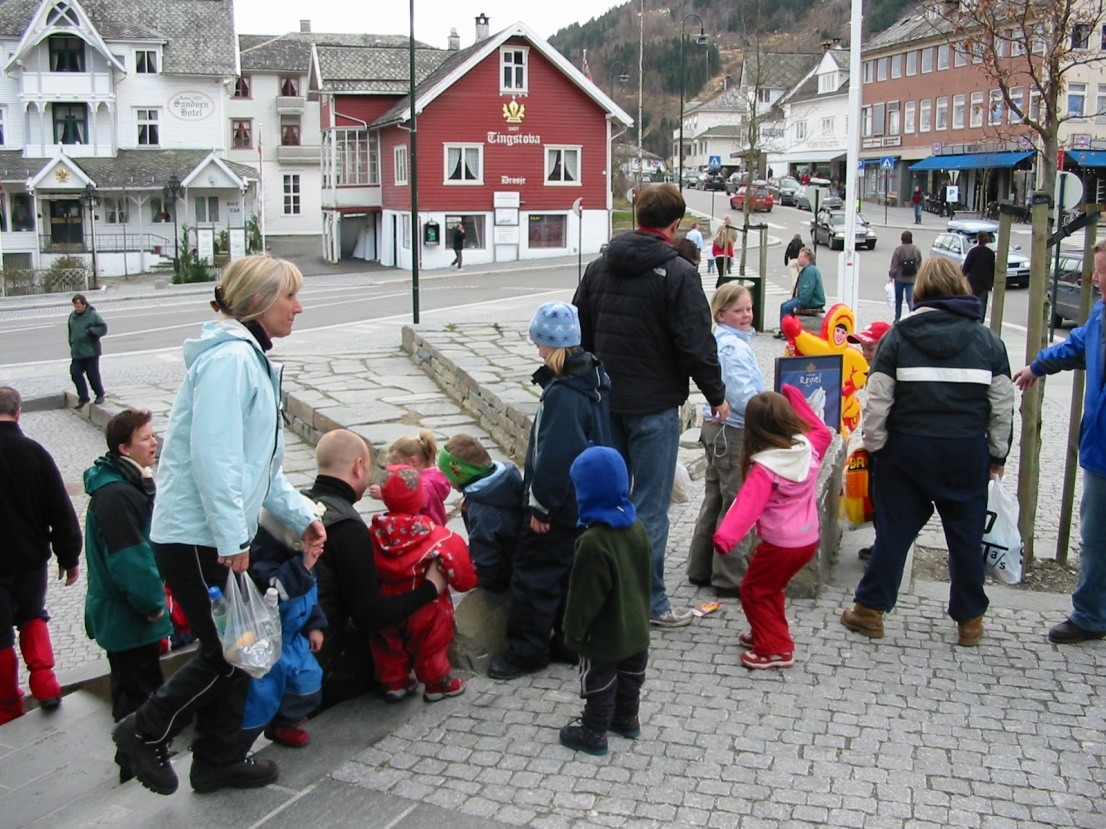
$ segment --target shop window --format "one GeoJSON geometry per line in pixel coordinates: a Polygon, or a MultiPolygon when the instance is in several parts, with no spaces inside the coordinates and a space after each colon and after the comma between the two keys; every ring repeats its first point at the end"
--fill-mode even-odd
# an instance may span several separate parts
{"type": "Polygon", "coordinates": [[[157,74],[157,53],[153,50],[137,50],[135,53],[135,70],[137,74],[157,74]]]}
{"type": "Polygon", "coordinates": [[[567,248],[567,216],[563,214],[530,214],[528,226],[528,244],[530,248],[567,248]]]}
{"type": "Polygon", "coordinates": [[[483,150],[483,145],[445,145],[445,184],[483,184],[482,158],[483,150]]]}
{"type": "Polygon", "coordinates": [[[137,142],[139,146],[159,146],[158,109],[140,109],[136,111],[137,132],[137,142]]]}
{"type": "Polygon", "coordinates": [[[248,99],[252,97],[251,92],[251,76],[239,76],[235,82],[233,97],[240,99],[248,99]]]}
{"type": "Polygon", "coordinates": [[[547,184],[565,184],[576,185],[580,184],[580,147],[551,147],[546,149],[546,174],[545,179],[547,184]]]}
{"type": "Polygon", "coordinates": [[[528,79],[527,64],[528,50],[524,48],[512,47],[503,47],[500,51],[501,73],[501,86],[500,91],[504,93],[523,94],[528,91],[528,79]]]}
{"type": "Polygon", "coordinates": [[[62,35],[53,35],[48,38],[49,64],[51,72],[85,72],[85,44],[82,38],[62,35]]]}
{"type": "Polygon", "coordinates": [[[299,215],[301,211],[300,188],[300,176],[297,174],[287,174],[283,176],[283,211],[285,215],[299,215]]]}
{"type": "Polygon", "coordinates": [[[252,120],[248,119],[237,120],[232,120],[232,147],[238,149],[248,149],[252,147],[252,120]]]}
{"type": "Polygon", "coordinates": [[[465,231],[465,249],[486,249],[485,217],[482,213],[472,215],[445,215],[444,227],[451,228],[460,222],[463,226],[465,231]]]}
{"type": "Polygon", "coordinates": [[[57,103],[52,105],[52,111],[55,143],[72,145],[88,143],[87,108],[85,104],[63,104],[57,103]]]}

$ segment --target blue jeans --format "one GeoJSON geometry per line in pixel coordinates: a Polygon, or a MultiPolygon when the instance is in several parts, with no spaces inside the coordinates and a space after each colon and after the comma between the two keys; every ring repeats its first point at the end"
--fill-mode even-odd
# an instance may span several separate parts
{"type": "Polygon", "coordinates": [[[1106,631],[1106,500],[1106,478],[1084,469],[1083,492],[1080,507],[1080,551],[1081,571],[1078,585],[1072,597],[1073,611],[1069,619],[1081,628],[1096,632],[1106,631]]]}
{"type": "Polygon", "coordinates": [[[680,434],[679,408],[673,408],[657,413],[638,416],[611,414],[613,444],[627,462],[632,481],[631,499],[652,543],[651,567],[651,615],[656,618],[671,609],[664,582],[664,562],[669,530],[668,510],[670,505],[680,434]]]}
{"type": "Polygon", "coordinates": [[[804,307],[798,298],[792,298],[782,303],[780,307],[780,313],[781,327],[782,325],[782,320],[787,316],[792,315],[804,307]]]}
{"type": "Polygon", "coordinates": [[[922,205],[920,202],[913,205],[914,209],[914,221],[919,224],[921,223],[922,205]]]}
{"type": "Polygon", "coordinates": [[[907,303],[908,312],[913,310],[912,294],[914,287],[914,281],[906,282],[894,280],[895,296],[895,321],[898,321],[901,315],[903,302],[907,303]]]}

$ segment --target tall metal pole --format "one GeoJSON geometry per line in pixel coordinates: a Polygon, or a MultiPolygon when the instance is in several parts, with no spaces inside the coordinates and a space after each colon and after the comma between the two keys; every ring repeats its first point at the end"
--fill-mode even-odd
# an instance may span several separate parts
{"type": "Polygon", "coordinates": [[[419,256],[421,249],[421,235],[418,218],[417,134],[415,58],[415,0],[409,1],[410,26],[409,61],[409,95],[410,117],[409,162],[409,184],[411,196],[411,236],[412,308],[412,320],[415,325],[420,322],[419,301],[419,256]]]}
{"type": "Polygon", "coordinates": [[[861,60],[862,0],[851,0],[850,45],[850,78],[848,100],[848,117],[845,201],[845,234],[842,270],[840,274],[838,300],[856,311],[858,303],[858,279],[859,267],[856,250],[856,229],[859,176],[858,172],[861,117],[862,83],[861,60]]]}
{"type": "MultiPolygon", "coordinates": [[[[637,141],[638,147],[637,190],[641,187],[643,171],[643,79],[644,27],[645,11],[644,0],[640,0],[639,23],[639,50],[638,73],[639,80],[638,89],[638,115],[637,119],[638,131],[638,137],[637,141]]],[[[636,198],[631,203],[632,228],[636,228],[636,198]]]]}
{"type": "Polygon", "coordinates": [[[681,24],[680,46],[679,53],[680,83],[679,112],[679,125],[677,150],[678,160],[678,187],[682,194],[684,184],[683,167],[683,147],[684,113],[685,80],[684,69],[684,42],[685,38],[684,27],[685,19],[681,24]]]}

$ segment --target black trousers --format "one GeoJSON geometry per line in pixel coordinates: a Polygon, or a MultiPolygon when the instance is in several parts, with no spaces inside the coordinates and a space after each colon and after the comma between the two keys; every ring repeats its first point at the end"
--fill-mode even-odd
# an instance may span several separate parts
{"type": "Polygon", "coordinates": [[[80,359],[72,358],[70,367],[71,377],[76,389],[80,401],[89,401],[88,385],[91,385],[92,390],[97,397],[105,394],[100,374],[99,361],[99,355],[93,357],[80,359]],[[89,378],[86,386],[85,375],[89,378]]]}
{"type": "Polygon", "coordinates": [[[516,665],[532,669],[544,668],[550,661],[551,638],[555,636],[560,641],[568,584],[575,553],[575,541],[582,530],[553,523],[547,533],[536,533],[526,524],[515,555],[511,577],[507,629],[508,650],[507,658],[516,665]]]}
{"type": "Polygon", "coordinates": [[[131,649],[106,653],[110,667],[110,686],[112,701],[112,713],[114,721],[118,722],[137,709],[155,692],[160,688],[164,681],[161,669],[159,642],[154,642],[131,649]]]}
{"type": "Polygon", "coordinates": [[[229,569],[219,563],[216,549],[194,545],[153,543],[155,554],[161,573],[187,617],[199,641],[199,649],[193,657],[137,711],[137,729],[152,741],[170,739],[180,733],[195,716],[196,728],[192,749],[196,762],[209,766],[225,765],[241,760],[244,755],[240,742],[244,705],[249,685],[249,675],[226,662],[212,616],[208,586],[225,587],[229,569]]]}
{"type": "Polygon", "coordinates": [[[649,651],[643,651],[615,663],[597,662],[582,657],[579,668],[580,682],[580,695],[586,702],[581,719],[583,727],[596,731],[607,732],[613,719],[624,721],[638,716],[640,700],[640,691],[643,686],[649,651]]]}

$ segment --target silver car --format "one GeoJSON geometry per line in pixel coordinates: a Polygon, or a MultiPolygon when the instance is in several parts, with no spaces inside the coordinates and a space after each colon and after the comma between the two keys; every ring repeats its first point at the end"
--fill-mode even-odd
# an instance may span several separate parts
{"type": "MultiPolygon", "coordinates": [[[[930,255],[952,259],[961,267],[979,232],[989,232],[993,240],[997,236],[998,226],[997,222],[978,220],[953,220],[948,223],[947,231],[938,235],[930,249],[930,255]]],[[[1011,245],[1007,258],[1007,286],[1028,286],[1030,273],[1030,263],[1028,258],[1020,253],[1020,245],[1011,245]]],[[[987,245],[996,250],[994,241],[987,245]]]]}
{"type": "MultiPolygon", "coordinates": [[[[1059,278],[1057,285],[1056,303],[1052,315],[1054,327],[1060,327],[1064,319],[1079,321],[1083,259],[1082,250],[1061,250],[1059,262],[1059,268],[1057,272],[1054,254],[1050,253],[1049,262],[1051,291],[1051,275],[1059,272],[1059,278]]],[[[1092,277],[1092,305],[1101,298],[1097,284],[1092,277]]]]}

